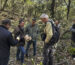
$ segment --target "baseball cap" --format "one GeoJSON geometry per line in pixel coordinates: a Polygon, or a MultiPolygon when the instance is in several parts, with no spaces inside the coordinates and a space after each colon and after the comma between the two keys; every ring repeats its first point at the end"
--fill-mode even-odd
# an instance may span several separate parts
{"type": "Polygon", "coordinates": [[[40,18],[49,18],[49,16],[48,15],[44,13],[44,14],[41,15],[40,18]]]}

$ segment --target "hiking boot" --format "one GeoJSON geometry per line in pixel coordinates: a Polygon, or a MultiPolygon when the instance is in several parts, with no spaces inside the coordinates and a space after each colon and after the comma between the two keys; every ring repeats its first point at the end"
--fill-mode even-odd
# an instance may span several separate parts
{"type": "Polygon", "coordinates": [[[16,59],[16,61],[20,61],[20,59],[16,59]]]}
{"type": "Polygon", "coordinates": [[[26,57],[29,57],[28,53],[27,55],[26,53],[26,57]]]}
{"type": "Polygon", "coordinates": [[[27,65],[25,63],[21,63],[21,65],[27,65]]]}
{"type": "Polygon", "coordinates": [[[33,54],[33,56],[36,56],[36,54],[33,54]]]}

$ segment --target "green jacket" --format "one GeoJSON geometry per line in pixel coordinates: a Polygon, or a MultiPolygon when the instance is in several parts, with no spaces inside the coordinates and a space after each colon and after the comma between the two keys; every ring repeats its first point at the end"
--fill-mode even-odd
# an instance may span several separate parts
{"type": "Polygon", "coordinates": [[[38,25],[36,23],[33,27],[32,24],[30,24],[26,26],[25,30],[25,34],[27,34],[32,37],[32,40],[37,40],[38,36],[38,25]]]}

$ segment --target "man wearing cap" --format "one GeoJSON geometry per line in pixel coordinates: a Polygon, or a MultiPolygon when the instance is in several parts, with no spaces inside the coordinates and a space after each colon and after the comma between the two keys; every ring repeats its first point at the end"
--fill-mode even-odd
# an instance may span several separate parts
{"type": "Polygon", "coordinates": [[[15,46],[18,42],[18,41],[13,39],[12,34],[12,33],[7,30],[9,29],[11,25],[11,21],[8,19],[5,20],[2,20],[2,25],[0,25],[0,65],[8,65],[9,58],[10,52],[10,46],[15,46]]]}
{"type": "Polygon", "coordinates": [[[17,54],[16,55],[17,61],[21,61],[21,65],[25,64],[24,63],[24,56],[25,52],[24,47],[25,43],[24,36],[24,19],[21,18],[19,21],[19,25],[14,29],[14,35],[15,39],[18,38],[20,38],[19,42],[17,46],[17,54]],[[20,56],[20,54],[21,54],[21,55],[20,56]]]}
{"type": "Polygon", "coordinates": [[[43,23],[45,23],[44,33],[46,37],[45,36],[44,43],[45,41],[44,50],[43,56],[44,55],[43,65],[53,65],[52,55],[51,42],[49,42],[51,39],[53,34],[52,27],[51,23],[49,22],[49,18],[47,14],[42,14],[40,17],[43,23]]]}
{"type": "Polygon", "coordinates": [[[29,35],[31,38],[31,40],[27,41],[26,54],[27,58],[28,56],[28,51],[31,44],[33,44],[33,56],[37,55],[36,54],[36,45],[38,34],[38,25],[36,23],[36,19],[34,18],[33,17],[32,21],[33,22],[28,25],[27,26],[25,29],[25,34],[29,35]]]}

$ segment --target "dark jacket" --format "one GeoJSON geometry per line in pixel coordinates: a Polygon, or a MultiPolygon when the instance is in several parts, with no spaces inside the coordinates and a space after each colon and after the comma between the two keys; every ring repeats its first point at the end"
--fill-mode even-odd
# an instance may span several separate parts
{"type": "Polygon", "coordinates": [[[20,39],[18,46],[24,46],[25,45],[24,34],[24,28],[23,28],[18,25],[18,27],[16,27],[14,31],[14,34],[15,40],[19,35],[20,39]]]}
{"type": "Polygon", "coordinates": [[[9,57],[10,53],[10,46],[13,46],[17,44],[17,40],[15,41],[12,36],[11,32],[8,31],[6,27],[2,26],[0,26],[0,58],[4,58],[9,57]]]}
{"type": "Polygon", "coordinates": [[[71,41],[72,40],[74,43],[75,41],[75,24],[73,24],[71,29],[72,35],[71,41]]]}

